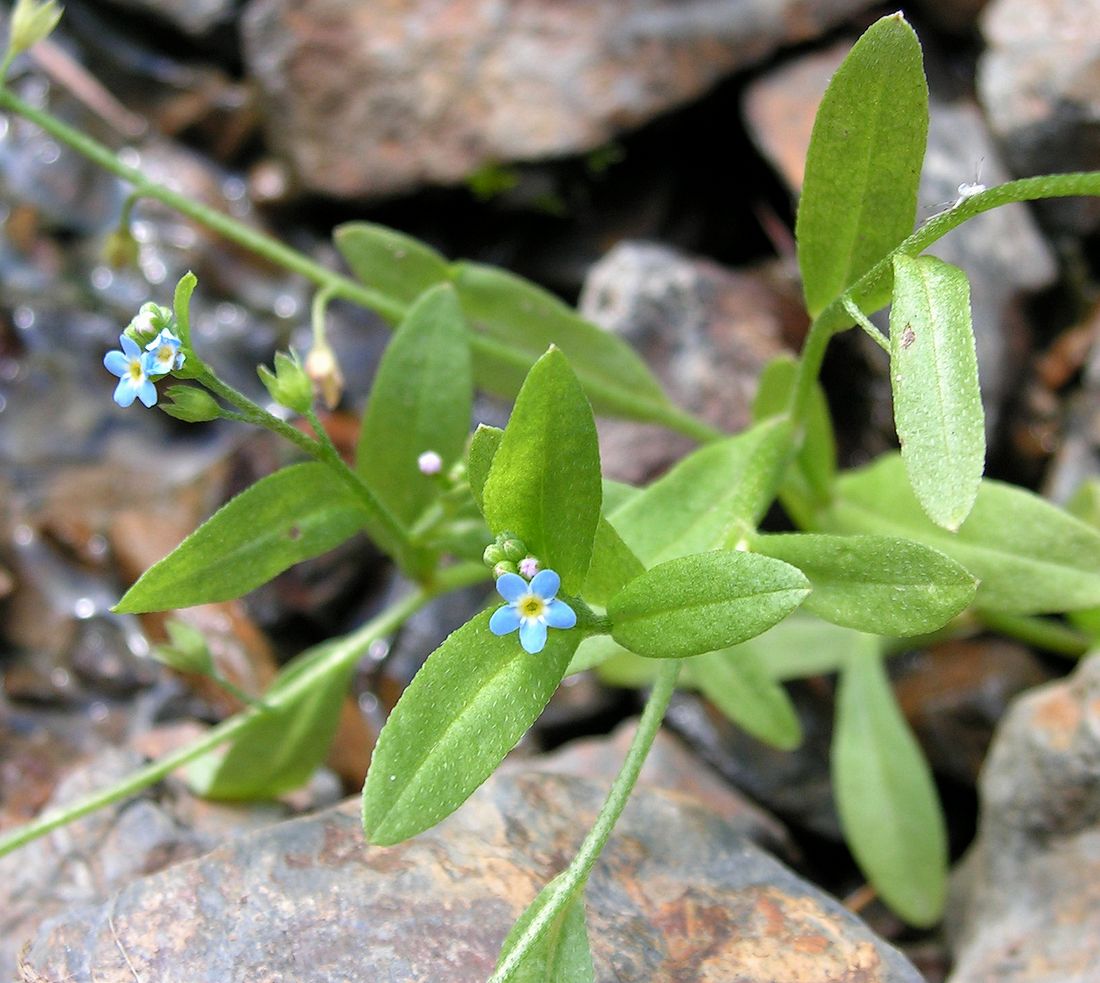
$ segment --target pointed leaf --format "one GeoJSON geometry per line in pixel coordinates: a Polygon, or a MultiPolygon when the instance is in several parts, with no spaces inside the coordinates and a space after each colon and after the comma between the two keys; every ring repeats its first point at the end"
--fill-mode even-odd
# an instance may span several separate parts
{"type": "MultiPolygon", "coordinates": [[[[528,949],[508,979],[513,983],[594,983],[594,970],[588,943],[582,883],[550,921],[536,943],[528,949]]],[[[502,946],[497,965],[498,970],[510,954],[528,926],[547,904],[556,897],[563,874],[559,874],[543,888],[510,930],[502,946]]]]}
{"type": "Polygon", "coordinates": [[[797,220],[798,257],[809,314],[815,317],[847,288],[902,241],[912,230],[916,213],[918,182],[925,150],[928,122],[928,96],[918,39],[900,13],[881,18],[864,33],[835,74],[818,109],[806,161],[804,182],[797,220]]]}
{"type": "Polygon", "coordinates": [[[426,451],[436,451],[447,468],[460,457],[469,431],[472,397],[472,374],[461,310],[452,287],[443,284],[426,292],[411,308],[387,346],[372,387],[357,448],[357,470],[389,511],[406,526],[412,525],[439,493],[437,479],[419,472],[418,456],[426,451]]]}
{"type": "Polygon", "coordinates": [[[776,559],[730,549],[681,557],[656,566],[631,582],[613,598],[608,607],[614,641],[633,652],[654,658],[683,657],[724,649],[752,637],[772,626],[798,606],[809,592],[810,584],[798,570],[776,559]]]}
{"type": "Polygon", "coordinates": [[[492,613],[486,610],[448,637],[423,665],[393,710],[378,740],[363,791],[363,823],[369,842],[389,846],[433,826],[460,806],[492,772],[536,719],[556,689],[583,635],[577,630],[551,630],[545,648],[536,656],[523,651],[516,635],[495,636],[487,626],[492,613]]]}
{"type": "Polygon", "coordinates": [[[530,366],[551,344],[561,349],[568,358],[595,410],[634,419],[661,421],[670,405],[661,387],[640,357],[620,339],[583,319],[559,299],[519,277],[498,268],[469,262],[454,263],[452,273],[466,316],[475,334],[476,378],[478,385],[498,395],[510,397],[519,387],[530,366]]]}
{"type": "Polygon", "coordinates": [[[484,514],[492,532],[513,531],[543,564],[559,573],[564,593],[576,595],[581,591],[589,568],[602,499],[598,443],[591,409],[578,381],[561,351],[552,348],[535,363],[522,387],[484,487],[484,514]]]}
{"type": "MultiPolygon", "coordinates": [[[[209,799],[238,800],[270,799],[291,791],[306,783],[326,758],[339,723],[341,707],[346,696],[354,664],[343,664],[323,676],[298,700],[259,715],[224,754],[212,753],[196,760],[187,771],[190,782],[197,794],[209,799]]],[[[326,657],[337,641],[332,641],[311,649],[286,665],[264,696],[269,698],[326,657]]]]}
{"type": "Polygon", "coordinates": [[[491,469],[492,462],[503,438],[504,431],[496,427],[480,424],[475,431],[470,443],[467,460],[467,478],[472,496],[479,509],[484,510],[484,487],[491,469]]]}
{"type": "Polygon", "coordinates": [[[848,843],[862,870],[887,904],[911,924],[927,927],[939,918],[946,894],[947,848],[945,825],[929,766],[894,700],[875,639],[866,637],[861,651],[854,652],[842,672],[838,694],[832,754],[833,781],[839,814],[848,843]]]}
{"type": "Polygon", "coordinates": [[[885,635],[907,636],[934,632],[967,607],[975,595],[976,581],[962,566],[939,551],[908,540],[881,536],[838,536],[823,534],[782,534],[759,536],[752,541],[754,550],[792,564],[802,571],[813,585],[813,593],[805,600],[805,608],[823,619],[857,630],[885,635]]]}
{"type": "Polygon", "coordinates": [[[984,609],[1021,614],[1055,613],[1100,605],[1100,533],[1028,491],[992,480],[983,480],[971,514],[955,534],[936,525],[925,515],[910,486],[899,455],[887,455],[869,467],[844,475],[838,483],[835,503],[823,518],[823,526],[833,532],[890,534],[932,546],[955,560],[980,581],[974,603],[984,609]]]}
{"type": "Polygon", "coordinates": [[[350,222],[336,228],[333,240],[355,277],[366,285],[407,304],[411,304],[424,292],[435,285],[447,281],[449,274],[447,261],[437,252],[418,240],[385,226],[366,222],[350,222]]]}
{"type": "Polygon", "coordinates": [[[296,563],[332,549],[363,528],[366,516],[358,503],[327,467],[317,462],[292,465],[262,479],[223,506],[167,556],[149,568],[116,605],[115,612],[132,613],[172,609],[236,598],[259,586],[296,563]]]}
{"type": "Polygon", "coordinates": [[[950,530],[956,530],[969,513],[977,493],[985,462],[984,418],[978,380],[978,368],[970,311],[969,285],[965,272],[933,257],[914,257],[894,256],[894,291],[890,322],[890,369],[896,427],[910,483],[930,519],[950,530]]]}
{"type": "Polygon", "coordinates": [[[587,575],[582,595],[588,603],[603,606],[624,586],[645,571],[644,567],[608,521],[601,516],[596,533],[593,550],[592,562],[587,575]]]}
{"type": "Polygon", "coordinates": [[[789,447],[790,428],[785,420],[774,419],[760,422],[741,434],[709,444],[688,455],[665,475],[607,515],[610,522],[639,559],[648,566],[667,560],[721,546],[730,529],[739,522],[754,526],[771,500],[769,482],[775,462],[789,447]]]}
{"type": "Polygon", "coordinates": [[[801,725],[785,689],[772,678],[750,641],[746,645],[694,657],[686,662],[687,682],[698,689],[733,722],[755,737],[780,749],[790,750],[798,746],[802,739],[801,725]]]}

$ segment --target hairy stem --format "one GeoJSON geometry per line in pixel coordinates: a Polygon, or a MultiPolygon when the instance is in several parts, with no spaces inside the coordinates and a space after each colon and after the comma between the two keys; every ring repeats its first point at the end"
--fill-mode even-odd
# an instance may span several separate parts
{"type": "Polygon", "coordinates": [[[607,842],[636,782],[642,766],[659,729],[673,692],[681,667],[681,660],[664,660],[661,665],[658,676],[639,722],[637,730],[620,771],[594,824],[571,863],[558,881],[554,896],[543,906],[491,977],[488,983],[505,983],[512,978],[527,951],[536,943],[545,929],[582,887],[607,842]]]}

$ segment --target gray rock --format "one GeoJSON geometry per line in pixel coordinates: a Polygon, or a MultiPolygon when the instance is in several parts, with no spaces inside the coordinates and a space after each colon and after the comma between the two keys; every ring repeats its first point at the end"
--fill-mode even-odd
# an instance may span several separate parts
{"type": "Polygon", "coordinates": [[[982,815],[978,838],[955,875],[947,920],[957,961],[950,983],[1087,983],[1096,979],[1100,960],[1100,658],[1094,654],[1068,679],[1034,690],[1014,704],[994,740],[980,783],[982,815]]]}
{"type": "MultiPolygon", "coordinates": [[[[621,242],[590,270],[578,304],[581,315],[622,337],[641,353],[663,383],[671,399],[719,428],[737,431],[751,423],[751,404],[762,367],[772,358],[789,350],[784,340],[806,325],[796,285],[778,269],[733,272],[711,261],[688,256],[666,246],[643,242],[621,242]]],[[[611,420],[599,423],[604,473],[623,480],[639,483],[667,467],[690,448],[688,440],[657,428],[611,420]]]]}
{"type": "Polygon", "coordinates": [[[677,105],[699,96],[725,75],[767,57],[781,45],[811,38],[867,6],[867,0],[532,0],[509,3],[494,0],[369,4],[346,0],[250,0],[242,22],[245,62],[262,93],[269,141],[309,190],[342,197],[373,197],[405,192],[424,184],[454,184],[486,164],[560,156],[587,151],[677,105]]]}
{"type": "MultiPolygon", "coordinates": [[[[987,47],[978,65],[977,83],[981,101],[1012,170],[1018,175],[1100,169],[1100,32],[1100,0],[994,0],[984,12],[980,23],[987,47]]],[[[1100,222],[1100,203],[1095,199],[1044,203],[1043,212],[1056,226],[1073,233],[1089,232],[1100,222]]]]}
{"type": "MultiPolygon", "coordinates": [[[[432,831],[391,849],[366,847],[355,801],[304,820],[288,822],[226,844],[207,856],[130,883],[106,904],[75,906],[42,927],[23,957],[23,978],[130,983],[136,978],[161,982],[212,983],[291,980],[309,983],[394,980],[480,983],[490,975],[504,934],[535,893],[570,857],[603,798],[603,788],[564,776],[533,773],[492,778],[463,809],[432,831]]],[[[843,907],[802,881],[706,810],[677,798],[649,791],[635,795],[587,888],[588,924],[598,981],[704,981],[851,980],[921,983],[916,970],[843,907]]]]}

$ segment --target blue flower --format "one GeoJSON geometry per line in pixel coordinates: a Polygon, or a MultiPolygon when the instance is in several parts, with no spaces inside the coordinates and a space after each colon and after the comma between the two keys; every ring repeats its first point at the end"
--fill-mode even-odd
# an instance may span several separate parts
{"type": "Polygon", "coordinates": [[[147,407],[151,407],[157,402],[157,392],[148,374],[147,354],[143,355],[138,343],[123,334],[120,338],[121,351],[111,351],[103,359],[105,367],[120,380],[114,392],[114,400],[119,406],[126,407],[131,405],[136,397],[147,407]]]}
{"type": "Polygon", "coordinates": [[[152,375],[163,375],[183,366],[185,359],[184,354],[180,351],[181,341],[170,329],[164,328],[146,347],[146,371],[152,375]]]}
{"type": "Polygon", "coordinates": [[[560,578],[553,570],[545,569],[535,575],[530,583],[516,573],[505,573],[496,580],[496,587],[500,595],[509,603],[495,611],[489,622],[490,630],[500,637],[518,629],[521,646],[528,653],[535,654],[541,651],[546,643],[548,626],[559,629],[568,629],[576,626],[576,614],[570,606],[555,597],[560,585],[560,578]]]}

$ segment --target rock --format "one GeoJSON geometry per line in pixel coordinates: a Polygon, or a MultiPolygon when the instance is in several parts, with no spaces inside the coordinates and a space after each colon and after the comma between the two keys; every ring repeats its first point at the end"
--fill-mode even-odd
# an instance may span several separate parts
{"type": "MultiPolygon", "coordinates": [[[[83,903],[98,904],[128,883],[180,860],[202,855],[231,833],[269,823],[288,814],[286,806],[268,804],[244,807],[197,802],[177,779],[171,779],[146,794],[106,808],[37,840],[0,860],[0,978],[13,979],[22,940],[47,919],[83,903]]],[[[118,782],[144,763],[144,756],[132,750],[106,748],[71,772],[56,786],[49,807],[69,802],[118,782]]]]}
{"type": "MultiPolygon", "coordinates": [[[[1052,285],[1056,275],[1055,259],[1025,207],[1016,203],[981,214],[936,242],[927,252],[965,269],[970,279],[972,312],[988,434],[996,433],[1005,402],[1019,385],[1019,371],[1027,356],[1027,333],[1018,311],[1023,297],[1052,285]]],[[[801,188],[805,156],[817,106],[829,80],[851,47],[845,43],[803,57],[764,75],[748,86],[744,112],[753,138],[796,193],[801,188]]],[[[979,180],[991,186],[1010,177],[999,158],[997,148],[975,104],[964,100],[945,102],[935,97],[935,77],[933,81],[928,146],[921,178],[919,220],[948,207],[958,198],[958,185],[979,180]]],[[[875,371],[886,373],[885,361],[877,351],[871,358],[875,371]]]]}
{"type": "Polygon", "coordinates": [[[1050,676],[1036,656],[1024,646],[1004,639],[984,638],[941,643],[895,661],[894,692],[903,713],[915,732],[935,772],[969,787],[976,782],[995,728],[1011,700],[1024,691],[1049,680],[1050,676]]]}
{"type": "Polygon", "coordinates": [[[705,92],[725,75],[759,61],[783,45],[810,39],[867,5],[866,0],[571,0],[525,0],[519,3],[477,0],[361,4],[352,0],[250,0],[241,23],[246,67],[261,90],[270,145],[288,161],[305,189],[333,196],[363,198],[399,194],[425,184],[454,184],[486,165],[574,154],[597,148],[621,133],[705,92]]]}
{"type": "Polygon", "coordinates": [[[998,730],[980,781],[981,817],[978,837],[956,874],[946,920],[957,962],[950,983],[1067,983],[1094,979],[1100,960],[1100,732],[1100,654],[1085,660],[1070,678],[1034,690],[1015,703],[998,730]]]}
{"type": "Polygon", "coordinates": [[[110,0],[114,5],[145,14],[151,14],[175,26],[192,37],[200,38],[208,34],[215,28],[229,24],[234,18],[236,11],[236,0],[110,0]]]}
{"type": "MultiPolygon", "coordinates": [[[[1100,68],[1100,35],[1095,28],[1100,19],[1100,0],[994,0],[983,13],[981,27],[987,46],[978,64],[977,86],[984,109],[1014,173],[1021,175],[1100,169],[1100,90],[1096,84],[1100,68]]],[[[1042,204],[1042,213],[1058,228],[1071,233],[1083,233],[1095,229],[1100,219],[1100,200],[1083,198],[1042,204]]]]}
{"type": "MultiPolygon", "coordinates": [[[[604,789],[567,776],[530,773],[492,778],[460,811],[435,829],[394,848],[369,848],[363,842],[357,802],[239,838],[194,861],[136,880],[102,904],[72,906],[42,927],[23,955],[24,977],[91,979],[104,983],[149,979],[173,981],[307,979],[312,982],[390,979],[482,983],[491,972],[501,943],[514,918],[573,852],[600,805],[604,789]]],[[[836,902],[806,884],[702,807],[653,791],[636,793],[588,885],[588,923],[597,978],[662,983],[678,980],[706,981],[849,980],[921,983],[917,971],[836,902]]]]}
{"type": "MultiPolygon", "coordinates": [[[[761,370],[768,360],[789,349],[788,344],[806,325],[796,287],[777,269],[735,273],[705,259],[688,256],[655,243],[623,242],[610,251],[589,273],[578,304],[581,315],[622,337],[641,353],[661,380],[671,399],[714,425],[735,432],[750,423],[752,401],[761,370]]],[[[606,475],[638,484],[663,470],[693,446],[686,439],[654,427],[611,420],[600,421],[602,460],[606,475]]]]}

